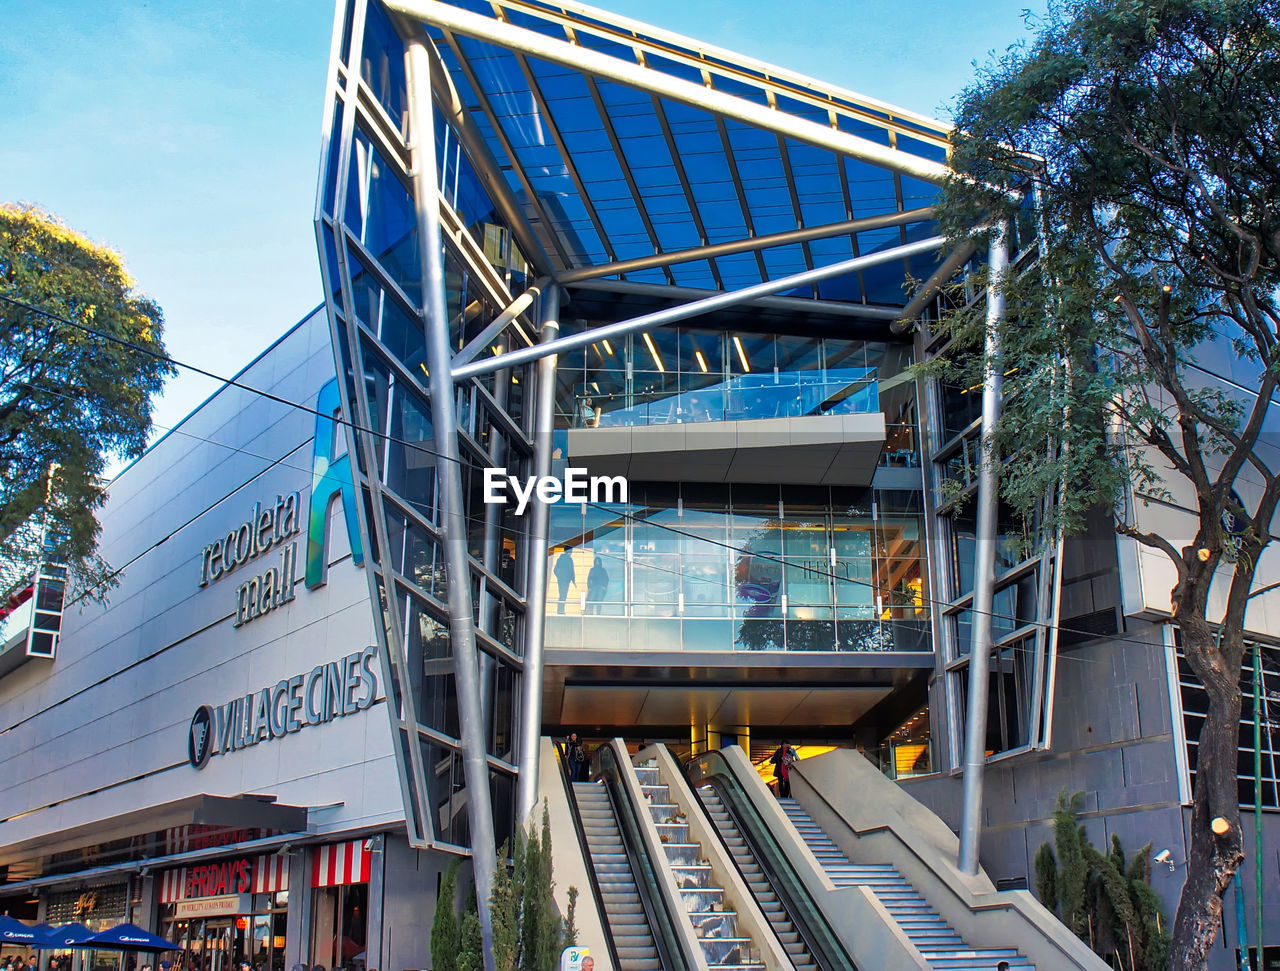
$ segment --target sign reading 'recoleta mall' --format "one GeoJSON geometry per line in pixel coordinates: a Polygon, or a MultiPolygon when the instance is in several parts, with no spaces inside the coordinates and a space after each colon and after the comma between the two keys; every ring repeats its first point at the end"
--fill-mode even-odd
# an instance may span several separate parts
{"type": "Polygon", "coordinates": [[[236,586],[236,618],[233,626],[238,627],[293,600],[296,581],[297,542],[287,542],[301,531],[301,500],[299,492],[277,496],[273,505],[255,504],[249,518],[204,548],[201,553],[201,572],[199,584],[202,588],[216,582],[240,566],[281,547],[280,560],[236,586]]]}

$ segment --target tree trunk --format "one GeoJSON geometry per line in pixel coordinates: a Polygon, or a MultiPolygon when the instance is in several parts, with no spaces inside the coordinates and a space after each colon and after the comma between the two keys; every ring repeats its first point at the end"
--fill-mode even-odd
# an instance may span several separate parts
{"type": "Polygon", "coordinates": [[[1184,615],[1179,618],[1188,663],[1203,684],[1208,696],[1207,716],[1198,741],[1189,859],[1172,935],[1171,967],[1186,971],[1206,968],[1207,956],[1221,926],[1222,898],[1243,858],[1236,776],[1242,699],[1239,681],[1239,663],[1232,663],[1228,651],[1221,651],[1203,617],[1188,618],[1184,615]],[[1228,821],[1229,829],[1221,836],[1212,832],[1211,823],[1218,816],[1228,821]]]}

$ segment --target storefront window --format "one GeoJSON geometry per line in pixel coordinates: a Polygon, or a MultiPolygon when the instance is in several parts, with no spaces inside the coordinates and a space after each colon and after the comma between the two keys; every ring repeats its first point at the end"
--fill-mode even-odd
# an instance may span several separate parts
{"type": "MultiPolygon", "coordinates": [[[[238,971],[245,962],[252,971],[285,971],[284,952],[287,923],[288,891],[235,895],[246,908],[246,912],[198,917],[183,915],[200,908],[196,902],[218,900],[222,898],[196,898],[164,905],[162,912],[163,936],[181,945],[181,954],[176,962],[178,971],[238,971]]],[[[210,904],[204,904],[205,909],[216,909],[210,904]]]]}
{"type": "Polygon", "coordinates": [[[311,963],[313,970],[318,965],[329,971],[363,971],[367,957],[366,951],[368,907],[368,883],[357,883],[313,890],[313,905],[311,963]]]}

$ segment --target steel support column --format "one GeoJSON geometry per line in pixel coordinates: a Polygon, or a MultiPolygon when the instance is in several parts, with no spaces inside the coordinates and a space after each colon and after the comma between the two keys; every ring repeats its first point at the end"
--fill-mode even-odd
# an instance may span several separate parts
{"type": "MultiPolygon", "coordinates": [[[[588,330],[559,339],[468,364],[453,371],[453,380],[458,381],[501,368],[522,364],[550,355],[632,333],[645,331],[746,302],[754,297],[767,295],[936,250],[945,240],[941,237],[931,237],[926,239],[736,290],[588,330]]],[[[821,305],[815,302],[815,309],[821,305]]]]}
{"type": "Polygon", "coordinates": [[[412,177],[419,235],[423,286],[423,312],[435,444],[440,459],[437,472],[440,501],[440,522],[445,554],[451,647],[453,656],[471,848],[486,971],[494,971],[489,901],[496,858],[486,740],[475,633],[454,387],[451,377],[442,243],[438,206],[438,186],[430,80],[430,56],[421,39],[407,42],[405,57],[409,92],[412,177]]]}
{"type": "MultiPolygon", "coordinates": [[[[518,748],[517,820],[524,820],[535,810],[537,801],[539,749],[541,733],[549,526],[549,504],[535,499],[531,509],[527,549],[526,616],[518,748]]],[[[554,414],[557,358],[554,353],[538,359],[535,385],[534,474],[540,478],[550,476],[552,469],[554,414]]],[[[547,289],[543,297],[540,345],[549,346],[559,335],[560,288],[553,285],[547,289]]]]}
{"type": "Polygon", "coordinates": [[[989,247],[980,464],[977,497],[977,512],[967,712],[965,722],[965,740],[962,811],[958,867],[968,875],[978,873],[987,724],[998,503],[998,460],[994,440],[995,428],[1000,416],[1002,376],[1000,330],[1005,310],[1004,279],[1008,269],[1007,224],[999,225],[989,247]]]}

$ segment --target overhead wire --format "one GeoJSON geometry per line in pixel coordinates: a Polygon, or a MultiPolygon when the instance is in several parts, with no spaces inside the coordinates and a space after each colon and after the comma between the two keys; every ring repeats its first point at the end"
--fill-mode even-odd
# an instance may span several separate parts
{"type": "MultiPolygon", "coordinates": [[[[0,294],[0,300],[19,306],[53,321],[72,327],[84,333],[104,339],[182,369],[188,370],[222,383],[226,386],[236,388],[317,417],[322,417],[359,433],[411,448],[423,454],[432,456],[440,460],[457,462],[465,467],[465,460],[453,458],[428,447],[422,443],[404,440],[385,432],[363,426],[339,415],[327,413],[242,382],[236,378],[228,378],[128,340],[102,331],[5,294],[0,294]]],[[[608,504],[587,502],[582,505],[599,509],[613,515],[636,520],[685,537],[723,547],[728,550],[777,563],[785,567],[795,565],[782,557],[721,542],[665,524],[620,511],[608,504]]],[[[921,600],[932,608],[938,608],[948,614],[967,611],[971,614],[986,613],[994,620],[1017,621],[1016,616],[990,612],[974,611],[972,607],[956,609],[954,602],[921,594],[921,600]]],[[[814,574],[838,581],[866,587],[879,594],[895,594],[899,591],[879,586],[872,581],[841,577],[833,571],[808,570],[814,574]]],[[[136,561],[219,503],[215,503],[130,560],[126,566],[136,561]]],[[[1150,648],[1151,641],[1138,638],[1128,637],[1118,634],[1107,635],[1113,641],[1140,644],[1150,648]]],[[[1058,625],[1057,631],[1094,637],[1100,636],[1092,631],[1058,625]]],[[[235,447],[187,433],[191,437],[224,447],[240,450],[235,447]]],[[[526,529],[504,527],[508,532],[524,536],[528,534],[526,529]]],[[[1048,623],[1036,623],[1015,628],[1048,628],[1048,623]]],[[[1018,650],[1031,650],[1015,644],[1005,646],[1018,650]]],[[[218,500],[223,501],[244,485],[218,500]]],[[[1087,661],[1091,660],[1072,656],[1072,660],[1087,661]]],[[[1059,658],[1064,657],[1060,650],[1059,658]]]]}

